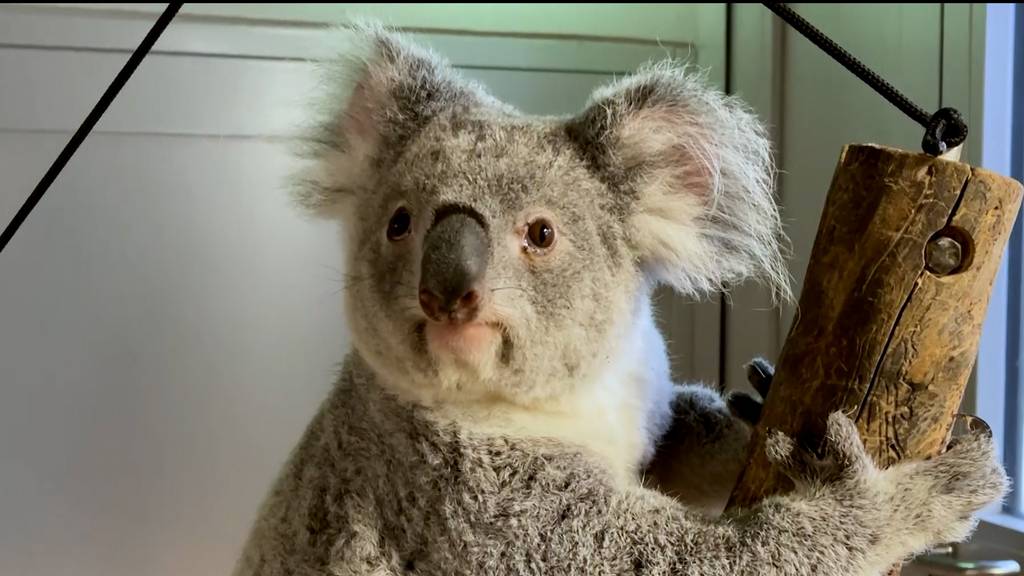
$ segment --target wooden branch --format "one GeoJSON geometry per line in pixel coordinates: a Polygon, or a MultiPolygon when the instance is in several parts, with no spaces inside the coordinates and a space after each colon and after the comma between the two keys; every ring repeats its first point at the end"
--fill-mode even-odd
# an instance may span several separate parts
{"type": "Polygon", "coordinates": [[[765,429],[776,428],[812,446],[820,444],[828,414],[839,409],[854,417],[870,454],[883,467],[905,458],[919,459],[939,453],[944,447],[973,365],[991,288],[1021,201],[1021,185],[1014,180],[953,161],[876,146],[854,145],[843,149],[820,224],[794,322],[779,359],[773,384],[751,443],[750,459],[733,492],[729,506],[748,506],[768,495],[791,490],[791,483],[768,463],[764,450],[765,429]]]}

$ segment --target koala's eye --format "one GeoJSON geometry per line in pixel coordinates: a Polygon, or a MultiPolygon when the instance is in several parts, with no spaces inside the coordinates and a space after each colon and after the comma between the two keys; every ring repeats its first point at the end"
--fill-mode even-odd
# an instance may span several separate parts
{"type": "Polygon", "coordinates": [[[393,242],[404,239],[409,233],[411,228],[411,215],[405,207],[399,207],[391,218],[388,224],[387,231],[387,236],[388,240],[393,242]]]}
{"type": "Polygon", "coordinates": [[[532,222],[529,226],[527,232],[527,239],[531,247],[538,249],[546,249],[551,247],[555,240],[555,230],[552,224],[546,219],[541,218],[532,222]]]}

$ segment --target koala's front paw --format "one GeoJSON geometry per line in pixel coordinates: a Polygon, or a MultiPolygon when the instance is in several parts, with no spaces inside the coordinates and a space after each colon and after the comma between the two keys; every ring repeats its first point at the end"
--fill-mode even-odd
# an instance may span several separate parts
{"type": "Polygon", "coordinates": [[[769,432],[766,447],[769,458],[799,486],[828,486],[846,512],[860,511],[864,516],[859,519],[863,526],[879,530],[878,539],[886,550],[878,550],[879,557],[889,561],[920,552],[936,545],[964,541],[977,525],[976,513],[1003,498],[1008,488],[1008,479],[996,456],[995,444],[990,433],[983,429],[973,430],[944,453],[930,460],[906,461],[880,471],[865,449],[854,422],[841,413],[833,413],[828,420],[826,437],[822,449],[814,451],[798,446],[792,439],[778,431],[769,432]]]}
{"type": "Polygon", "coordinates": [[[761,358],[756,358],[746,365],[747,380],[761,397],[757,398],[746,393],[734,391],[728,394],[726,398],[730,411],[734,416],[752,425],[756,425],[760,420],[764,399],[766,399],[774,376],[774,367],[768,362],[761,358]]]}
{"type": "Polygon", "coordinates": [[[957,442],[946,452],[930,460],[901,463],[884,472],[894,484],[894,514],[901,518],[908,533],[919,534],[927,540],[921,546],[963,541],[970,535],[977,523],[976,515],[985,508],[1003,499],[1009,487],[1009,480],[997,457],[996,446],[990,432],[984,428],[975,428],[957,442]]]}

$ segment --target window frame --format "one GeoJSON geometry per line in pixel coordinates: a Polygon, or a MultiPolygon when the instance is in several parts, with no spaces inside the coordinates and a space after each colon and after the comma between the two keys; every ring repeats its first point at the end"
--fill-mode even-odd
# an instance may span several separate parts
{"type": "MultiPolygon", "coordinates": [[[[1017,554],[1024,549],[1024,420],[1024,244],[1023,215],[1018,217],[993,288],[982,335],[972,388],[965,401],[965,410],[979,415],[992,427],[995,437],[1000,440],[999,451],[1015,487],[1006,501],[984,513],[974,540],[1017,554]]],[[[981,167],[1024,181],[1024,10],[1013,4],[987,4],[985,13],[984,54],[984,111],[982,133],[981,167]]]]}

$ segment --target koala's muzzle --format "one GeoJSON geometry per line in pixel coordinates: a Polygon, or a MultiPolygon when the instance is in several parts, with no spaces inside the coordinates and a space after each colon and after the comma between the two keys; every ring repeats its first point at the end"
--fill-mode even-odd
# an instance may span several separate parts
{"type": "Polygon", "coordinates": [[[421,269],[419,292],[420,305],[427,316],[434,321],[446,321],[458,324],[472,321],[477,315],[481,298],[481,285],[485,275],[489,259],[490,241],[481,217],[472,211],[455,208],[439,210],[433,224],[425,236],[421,269]]]}

